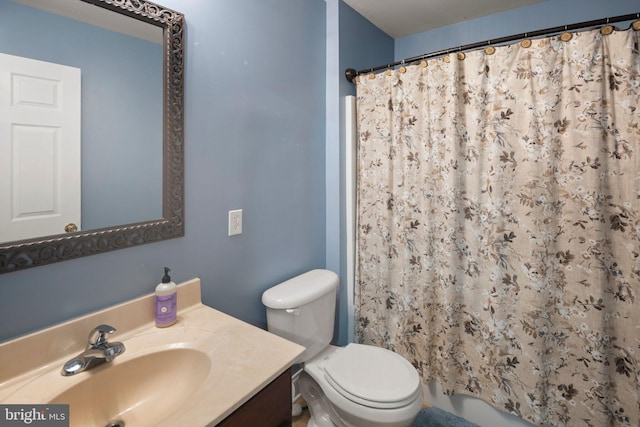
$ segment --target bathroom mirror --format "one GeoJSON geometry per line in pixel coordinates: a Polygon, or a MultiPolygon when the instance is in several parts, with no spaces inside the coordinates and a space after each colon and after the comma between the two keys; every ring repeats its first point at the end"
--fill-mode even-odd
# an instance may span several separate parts
{"type": "MultiPolygon", "coordinates": [[[[94,148],[116,145],[118,137],[114,137],[127,121],[153,123],[125,142],[125,148],[116,154],[104,152],[99,158],[105,171],[91,183],[85,181],[84,170],[82,177],[82,198],[106,199],[98,210],[104,214],[107,205],[114,208],[108,218],[101,221],[88,221],[93,225],[79,230],[8,241],[2,238],[2,228],[0,228],[0,273],[4,273],[177,237],[184,236],[183,88],[184,54],[184,15],[152,2],[143,0],[16,0],[17,3],[48,3],[57,6],[68,1],[71,9],[84,11],[83,21],[112,30],[126,20],[140,24],[143,35],[135,35],[157,44],[157,55],[146,61],[147,68],[151,63],[157,69],[131,72],[120,68],[114,81],[132,91],[146,85],[156,87],[157,93],[140,92],[130,99],[147,100],[148,104],[137,105],[135,112],[112,116],[91,111],[85,115],[85,104],[89,104],[95,98],[104,99],[117,92],[106,83],[107,78],[100,79],[102,94],[86,101],[83,93],[83,116],[98,115],[111,131],[105,132],[110,140],[97,142],[97,135],[86,132],[84,120],[82,124],[82,156],[94,148]],[[132,198],[123,196],[127,186],[142,188],[145,193],[158,194],[148,207],[128,209],[135,212],[119,217],[116,213],[126,212],[132,198]],[[112,175],[124,182],[122,190],[115,190],[108,178],[112,175]],[[122,179],[124,168],[128,163],[133,170],[122,179]],[[108,188],[89,187],[101,183],[108,188]],[[152,120],[145,120],[145,114],[156,117],[152,120]],[[103,27],[104,19],[112,21],[103,27]]],[[[150,52],[135,50],[141,47],[111,45],[113,58],[101,53],[92,62],[108,64],[122,60],[123,52],[137,52],[136,56],[145,56],[150,52]]],[[[82,90],[85,91],[85,81],[91,79],[82,75],[82,90]]],[[[95,209],[98,202],[91,202],[95,209]]],[[[42,180],[42,186],[50,184],[42,180]]],[[[121,107],[108,107],[117,110],[121,107]]]]}

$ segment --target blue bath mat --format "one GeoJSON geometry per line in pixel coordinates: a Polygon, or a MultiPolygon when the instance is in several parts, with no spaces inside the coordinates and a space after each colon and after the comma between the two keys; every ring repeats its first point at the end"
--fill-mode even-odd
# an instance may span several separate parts
{"type": "Polygon", "coordinates": [[[423,408],[420,412],[419,412],[412,425],[412,427],[479,427],[479,426],[455,415],[435,407],[423,408]]]}

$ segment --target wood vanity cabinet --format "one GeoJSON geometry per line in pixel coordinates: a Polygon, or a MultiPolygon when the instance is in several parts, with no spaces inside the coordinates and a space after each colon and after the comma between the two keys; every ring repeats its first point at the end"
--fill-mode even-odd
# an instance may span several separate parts
{"type": "Polygon", "coordinates": [[[291,403],[291,373],[289,368],[286,371],[261,390],[247,402],[217,425],[221,427],[283,427],[292,425],[291,403]]]}

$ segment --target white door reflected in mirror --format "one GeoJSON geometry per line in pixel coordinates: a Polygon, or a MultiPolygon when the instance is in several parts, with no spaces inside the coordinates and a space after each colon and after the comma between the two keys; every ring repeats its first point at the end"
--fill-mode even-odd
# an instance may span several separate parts
{"type": "Polygon", "coordinates": [[[80,229],[81,215],[81,70],[77,68],[0,53],[0,200],[6,201],[0,204],[0,241],[11,241],[64,233],[66,224],[73,223],[80,229]]]}

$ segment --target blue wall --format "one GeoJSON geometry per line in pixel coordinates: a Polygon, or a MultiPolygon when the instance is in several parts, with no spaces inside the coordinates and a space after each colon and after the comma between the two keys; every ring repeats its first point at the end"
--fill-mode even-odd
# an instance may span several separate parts
{"type": "Polygon", "coordinates": [[[401,38],[395,40],[395,60],[399,61],[403,59],[473,43],[549,28],[614,16],[636,13],[640,11],[640,2],[636,0],[546,0],[545,1],[528,6],[425,32],[401,38]]]}
{"type": "Polygon", "coordinates": [[[162,277],[162,266],[171,266],[174,281],[180,282],[195,277],[202,278],[204,302],[256,325],[265,326],[265,313],[259,297],[265,289],[296,274],[325,265],[325,0],[191,0],[160,0],[162,4],[184,13],[187,20],[185,98],[186,237],[180,238],[7,274],[0,275],[0,341],[151,292],[162,277]],[[227,237],[227,216],[230,209],[243,209],[243,235],[227,237]]]}
{"type": "Polygon", "coordinates": [[[158,142],[162,137],[162,45],[123,35],[6,0],[0,0],[0,52],[74,67],[81,68],[82,101],[82,229],[92,229],[162,217],[162,150],[158,142]]]}

